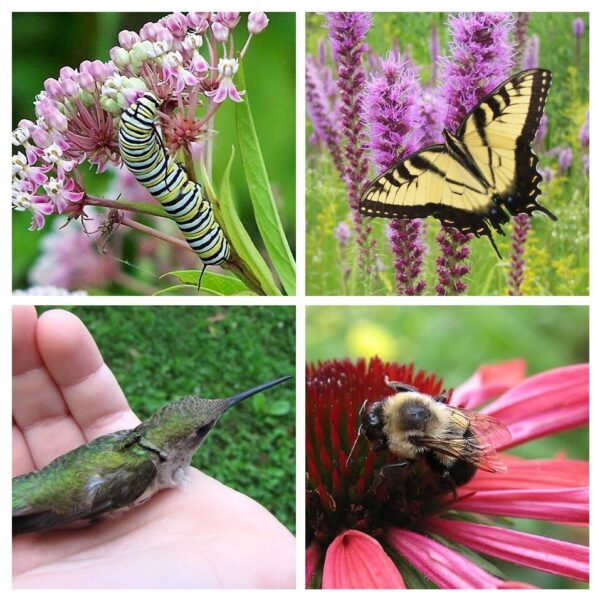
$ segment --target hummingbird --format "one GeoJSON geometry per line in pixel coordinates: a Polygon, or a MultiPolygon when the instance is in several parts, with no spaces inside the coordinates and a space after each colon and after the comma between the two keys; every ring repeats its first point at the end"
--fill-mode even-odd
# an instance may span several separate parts
{"type": "Polygon", "coordinates": [[[290,375],[251,388],[226,399],[208,399],[192,396],[187,396],[166,405],[136,427],[104,435],[57,458],[42,469],[13,478],[13,535],[44,531],[82,520],[95,521],[110,513],[142,504],[160,490],[179,486],[185,482],[192,457],[225,411],[247,398],[289,380],[290,375]]]}

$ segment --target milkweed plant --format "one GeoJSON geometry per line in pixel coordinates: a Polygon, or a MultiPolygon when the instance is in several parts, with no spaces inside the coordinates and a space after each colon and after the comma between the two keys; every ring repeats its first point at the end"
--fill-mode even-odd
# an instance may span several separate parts
{"type": "MultiPolygon", "coordinates": [[[[579,17],[562,34],[565,49],[570,47],[571,64],[555,63],[549,52],[540,63],[540,38],[529,30],[534,20],[541,29],[544,15],[524,13],[469,13],[448,16],[445,29],[438,27],[438,15],[408,15],[394,21],[392,15],[352,12],[309,16],[306,70],[306,105],[308,120],[307,167],[307,290],[316,295],[356,294],[439,295],[588,294],[588,96],[584,97],[589,75],[584,66],[585,22],[579,17]],[[518,71],[539,67],[553,69],[553,86],[533,148],[540,157],[543,199],[559,215],[556,225],[520,214],[513,218],[506,237],[497,239],[504,258],[498,261],[487,243],[430,219],[367,219],[358,213],[359,196],[369,180],[417,150],[442,141],[442,129],[454,131],[469,111],[487,94],[518,71]],[[337,234],[342,223],[351,229],[341,243],[337,234]],[[428,64],[417,64],[415,46],[420,48],[419,56],[428,56],[428,64]],[[371,48],[368,40],[377,45],[388,44],[382,55],[371,48]],[[428,47],[424,47],[422,36],[428,27],[428,47]],[[447,41],[443,52],[441,33],[447,41]]],[[[556,15],[560,28],[569,15],[556,15]]]]}
{"type": "Polygon", "coordinates": [[[70,290],[119,283],[137,293],[173,293],[184,289],[219,295],[253,294],[272,295],[295,294],[295,262],[284,233],[258,141],[242,71],[243,61],[255,36],[264,34],[270,19],[260,11],[244,16],[235,12],[192,12],[170,14],[156,22],[147,22],[139,32],[122,30],[107,62],[84,60],[78,68],[62,67],[57,78],[48,78],[34,101],[36,121],[21,119],[11,138],[16,150],[12,159],[12,208],[31,213],[30,231],[37,232],[53,221],[53,231],[45,236],[42,245],[43,254],[29,274],[33,285],[70,290]],[[233,250],[231,258],[222,265],[227,271],[205,271],[198,286],[201,265],[197,257],[176,230],[164,225],[170,220],[160,204],[130,175],[119,154],[118,131],[121,114],[144,93],[153,92],[160,102],[158,127],[165,151],[171,159],[184,163],[189,178],[200,183],[233,250]],[[212,174],[212,157],[215,140],[214,117],[225,103],[234,102],[238,142],[256,223],[267,255],[261,255],[240,219],[232,197],[229,179],[234,150],[224,173],[212,174]],[[135,230],[144,236],[139,248],[140,261],[152,260],[156,268],[175,277],[177,284],[156,289],[134,280],[119,270],[119,251],[124,257],[125,230],[135,230]],[[116,172],[116,181],[107,197],[98,197],[90,192],[83,172],[90,169],[98,174],[110,169],[116,172]],[[244,23],[247,33],[243,46],[236,47],[232,33],[244,23]],[[108,242],[117,260],[104,260],[101,253],[108,242]],[[81,228],[74,228],[74,221],[79,221],[81,228]]]}
{"type": "Polygon", "coordinates": [[[574,364],[525,377],[526,364],[521,358],[482,367],[450,394],[449,405],[482,412],[499,420],[509,429],[512,439],[497,447],[508,471],[502,472],[477,471],[472,481],[457,488],[455,495],[431,481],[430,474],[414,465],[408,483],[395,476],[381,474],[383,466],[399,461],[388,451],[374,452],[365,438],[356,439],[363,400],[380,401],[391,394],[384,377],[413,386],[421,393],[433,396],[444,390],[443,381],[433,373],[419,371],[410,364],[388,363],[376,358],[367,361],[333,360],[308,365],[306,383],[306,587],[311,588],[373,589],[378,588],[511,589],[536,588],[506,573],[504,563],[559,576],[566,587],[570,581],[589,582],[589,546],[554,538],[553,527],[546,536],[526,532],[523,519],[568,526],[579,539],[589,534],[589,461],[568,458],[566,451],[555,456],[530,454],[526,459],[503,452],[531,441],[589,425],[589,364],[574,364]]]}

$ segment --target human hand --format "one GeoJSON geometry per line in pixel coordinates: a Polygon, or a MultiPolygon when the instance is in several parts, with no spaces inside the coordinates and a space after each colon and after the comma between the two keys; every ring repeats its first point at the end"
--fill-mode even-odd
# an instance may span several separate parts
{"type": "MultiPolygon", "coordinates": [[[[162,491],[146,503],[116,517],[77,530],[61,530],[18,536],[13,539],[13,584],[15,588],[291,588],[295,586],[295,545],[293,536],[266,510],[253,500],[193,468],[187,490],[171,489],[162,491]]],[[[131,410],[121,389],[102,357],[88,330],[76,316],[61,310],[51,310],[38,319],[34,307],[21,306],[13,308],[13,477],[44,466],[62,454],[107,433],[136,426],[140,421],[131,410]]]]}

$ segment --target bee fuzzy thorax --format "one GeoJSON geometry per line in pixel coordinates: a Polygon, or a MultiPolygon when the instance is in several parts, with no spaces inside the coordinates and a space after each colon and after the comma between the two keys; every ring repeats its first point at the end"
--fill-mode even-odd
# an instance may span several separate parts
{"type": "Polygon", "coordinates": [[[403,392],[387,398],[383,403],[383,431],[388,441],[388,449],[398,457],[414,459],[425,450],[413,442],[413,437],[434,436],[441,436],[449,425],[449,415],[442,404],[434,402],[429,396],[415,392],[403,392]]]}

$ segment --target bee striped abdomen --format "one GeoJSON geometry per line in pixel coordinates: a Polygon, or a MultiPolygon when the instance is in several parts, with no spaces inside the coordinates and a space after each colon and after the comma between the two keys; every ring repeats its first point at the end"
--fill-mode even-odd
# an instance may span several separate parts
{"type": "Polygon", "coordinates": [[[159,101],[153,93],[146,93],[133,104],[122,114],[119,130],[119,144],[122,160],[135,177],[163,207],[169,215],[177,224],[189,245],[206,265],[216,265],[228,260],[230,253],[230,245],[214,216],[211,205],[203,195],[202,188],[198,183],[190,181],[185,170],[167,155],[155,126],[156,114],[159,101]]]}

